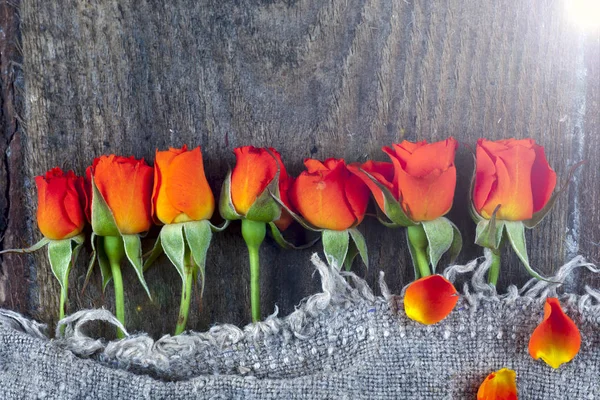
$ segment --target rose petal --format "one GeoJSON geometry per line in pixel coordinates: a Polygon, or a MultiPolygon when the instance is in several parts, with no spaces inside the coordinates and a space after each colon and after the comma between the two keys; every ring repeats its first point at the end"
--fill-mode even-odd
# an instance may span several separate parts
{"type": "Polygon", "coordinates": [[[395,191],[392,183],[394,176],[394,167],[392,163],[386,162],[375,162],[370,160],[362,164],[357,163],[353,163],[347,166],[349,171],[361,179],[371,192],[379,207],[383,211],[385,211],[384,195],[381,189],[369,178],[362,172],[359,170],[361,169],[367,172],[390,191],[392,195],[397,196],[397,191],[395,191]]]}
{"type": "Polygon", "coordinates": [[[447,280],[442,276],[438,275],[431,275],[417,280],[409,285],[405,292],[404,301],[405,312],[409,318],[421,323],[429,325],[434,324],[444,319],[454,308],[458,300],[457,292],[452,283],[447,280]]]}
{"type": "Polygon", "coordinates": [[[477,400],[517,400],[516,374],[515,371],[505,368],[489,374],[479,388],[477,395],[477,400]]]}
{"type": "Polygon", "coordinates": [[[543,147],[535,144],[533,148],[534,149],[536,156],[531,173],[531,185],[533,197],[533,213],[540,211],[548,202],[555,188],[557,180],[556,174],[550,166],[546,158],[545,152],[543,147]]]}
{"type": "Polygon", "coordinates": [[[532,333],[529,344],[529,354],[535,359],[541,359],[553,368],[557,368],[562,364],[571,361],[579,351],[581,344],[581,336],[579,330],[575,324],[563,311],[557,298],[547,298],[544,308],[544,319],[532,333]]]}

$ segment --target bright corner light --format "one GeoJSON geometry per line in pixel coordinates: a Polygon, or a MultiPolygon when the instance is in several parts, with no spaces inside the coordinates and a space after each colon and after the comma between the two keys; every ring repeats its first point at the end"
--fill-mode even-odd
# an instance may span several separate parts
{"type": "Polygon", "coordinates": [[[565,0],[565,6],[567,15],[572,22],[585,29],[592,29],[600,27],[600,0],[565,0]]]}

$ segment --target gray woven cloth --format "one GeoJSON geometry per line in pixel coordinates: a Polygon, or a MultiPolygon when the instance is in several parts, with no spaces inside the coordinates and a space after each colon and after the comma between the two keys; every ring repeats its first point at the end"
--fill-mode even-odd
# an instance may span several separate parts
{"type": "MultiPolygon", "coordinates": [[[[530,335],[542,318],[545,297],[557,295],[560,284],[532,281],[520,290],[513,286],[502,296],[483,282],[490,259],[475,260],[464,266],[458,265],[447,268],[445,274],[451,281],[461,274],[473,274],[470,284],[465,284],[456,308],[447,319],[433,326],[424,326],[407,319],[403,310],[401,296],[391,295],[381,276],[382,297],[376,297],[365,282],[351,274],[340,274],[326,266],[315,256],[313,262],[321,275],[323,291],[308,298],[289,316],[279,319],[275,313],[263,322],[249,325],[242,329],[229,325],[216,325],[207,332],[164,337],[156,341],[144,335],[131,336],[121,341],[108,342],[87,337],[82,329],[88,321],[99,320],[119,324],[107,310],[82,311],[65,318],[57,328],[57,339],[49,340],[44,332],[44,326],[8,310],[0,310],[0,399],[182,399],[186,398],[239,399],[475,399],[478,386],[490,372],[506,367],[516,370],[519,399],[600,399],[600,292],[587,287],[584,295],[562,294],[558,295],[565,310],[578,326],[582,335],[582,348],[573,361],[555,370],[528,355],[527,346],[530,335]]],[[[561,268],[554,281],[561,282],[578,266],[599,272],[579,256],[561,268]]]]}

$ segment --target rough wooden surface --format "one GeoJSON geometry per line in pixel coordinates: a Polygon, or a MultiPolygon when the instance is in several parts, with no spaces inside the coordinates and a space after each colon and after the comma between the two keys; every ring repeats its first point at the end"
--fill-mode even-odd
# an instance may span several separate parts
{"type": "MultiPolygon", "coordinates": [[[[277,147],[292,174],[301,172],[303,158],[345,157],[348,161],[386,160],[379,148],[404,139],[439,140],[451,135],[472,148],[478,138],[532,137],[545,146],[552,165],[563,179],[569,167],[581,159],[589,160],[546,221],[528,235],[532,265],[547,275],[576,253],[600,262],[600,141],[600,35],[597,30],[585,33],[565,17],[563,1],[524,2],[485,0],[474,5],[458,0],[435,2],[354,0],[340,1],[210,1],[24,0],[0,3],[2,95],[0,186],[0,227],[6,248],[39,239],[33,216],[36,195],[32,178],[57,165],[82,173],[94,157],[104,153],[131,154],[152,161],[155,149],[186,144],[203,148],[209,181],[217,194],[228,166],[233,164],[232,148],[248,144],[277,147]],[[19,91],[20,68],[11,61],[19,60],[19,22],[22,39],[25,92],[19,91]]],[[[237,223],[225,232],[215,236],[207,267],[207,284],[201,310],[196,302],[188,327],[203,330],[214,322],[247,323],[249,268],[237,223]]],[[[54,322],[58,303],[58,284],[52,276],[44,253],[26,257],[3,256],[0,280],[0,306],[24,311],[47,322],[54,322]]],[[[283,251],[268,239],[261,249],[263,314],[270,313],[276,303],[282,313],[289,313],[300,299],[316,290],[319,283],[307,258],[315,250],[283,251]]],[[[164,260],[146,276],[155,300],[148,302],[130,269],[125,272],[129,327],[158,335],[174,329],[181,285],[176,271],[164,260]]],[[[366,234],[372,266],[368,272],[358,265],[354,268],[374,286],[380,269],[396,292],[413,277],[402,231],[387,229],[370,219],[359,228],[366,234]]],[[[466,246],[459,260],[466,261],[482,253],[473,243],[474,226],[467,213],[468,185],[474,162],[466,145],[458,152],[459,185],[450,218],[462,229],[466,246]]],[[[85,251],[72,276],[70,309],[106,306],[112,309],[112,288],[102,295],[98,275],[84,294],[80,294],[85,268],[85,251]]],[[[529,278],[514,256],[507,252],[500,284],[522,283],[529,278]]],[[[594,283],[591,275],[582,273],[572,283],[594,283]]]]}

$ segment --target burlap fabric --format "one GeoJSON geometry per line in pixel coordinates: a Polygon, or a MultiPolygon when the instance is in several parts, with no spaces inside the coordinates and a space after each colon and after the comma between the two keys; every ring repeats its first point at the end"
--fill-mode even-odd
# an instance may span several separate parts
{"type": "MultiPolygon", "coordinates": [[[[464,266],[457,265],[446,269],[445,274],[451,281],[461,274],[473,274],[471,281],[462,288],[462,295],[454,312],[445,321],[433,326],[424,326],[405,318],[400,296],[392,296],[381,278],[382,297],[376,297],[364,282],[352,275],[342,276],[313,257],[313,261],[321,275],[323,291],[306,299],[295,312],[283,319],[273,315],[261,323],[248,325],[242,330],[232,325],[218,325],[204,333],[189,333],[175,337],[167,336],[155,341],[144,335],[130,336],[123,341],[107,342],[86,336],[84,327],[87,321],[101,319],[118,324],[107,310],[80,311],[62,321],[63,335],[57,327],[57,339],[48,340],[42,325],[5,310],[0,312],[0,399],[185,399],[190,398],[231,399],[475,399],[478,386],[490,372],[505,367],[516,370],[520,399],[600,399],[600,293],[588,287],[584,295],[560,294],[560,284],[531,282],[520,290],[511,286],[507,294],[499,295],[483,282],[489,259],[476,260],[464,266]],[[559,295],[564,309],[579,327],[582,335],[582,348],[574,361],[555,370],[528,355],[527,346],[530,335],[542,318],[544,298],[559,295]]],[[[598,272],[579,257],[562,267],[554,280],[561,281],[575,268],[582,267],[598,272]]]]}

